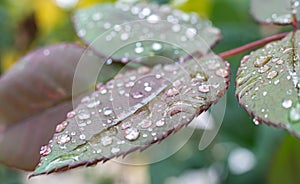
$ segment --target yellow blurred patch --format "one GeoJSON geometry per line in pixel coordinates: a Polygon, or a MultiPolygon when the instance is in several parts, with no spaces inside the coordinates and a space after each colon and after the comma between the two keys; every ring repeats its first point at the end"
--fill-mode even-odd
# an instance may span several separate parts
{"type": "Polygon", "coordinates": [[[65,16],[68,16],[66,12],[62,9],[60,8],[56,5],[54,0],[42,0],[44,1],[38,0],[31,0],[33,1],[32,3],[34,7],[34,10],[36,14],[37,24],[39,28],[42,33],[48,33],[64,19],[68,17],[65,16]]]}
{"type": "Polygon", "coordinates": [[[173,0],[171,3],[172,6],[173,4],[173,7],[178,8],[184,11],[189,12],[194,12],[198,13],[201,17],[208,18],[212,8],[213,0],[173,0]]]}
{"type": "Polygon", "coordinates": [[[19,57],[19,54],[14,51],[9,51],[2,55],[2,56],[1,61],[2,59],[1,66],[2,64],[1,68],[4,70],[2,71],[6,71],[11,68],[12,65],[16,62],[19,57]]]}
{"type": "Polygon", "coordinates": [[[114,0],[79,0],[79,2],[77,6],[75,7],[80,8],[82,8],[94,5],[94,4],[106,2],[114,2],[114,0]]]}

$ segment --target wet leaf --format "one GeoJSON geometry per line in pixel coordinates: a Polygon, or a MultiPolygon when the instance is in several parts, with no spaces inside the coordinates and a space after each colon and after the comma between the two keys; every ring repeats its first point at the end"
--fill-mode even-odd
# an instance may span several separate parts
{"type": "Polygon", "coordinates": [[[220,30],[212,26],[210,21],[200,19],[196,14],[188,14],[177,10],[173,10],[167,5],[148,4],[140,3],[131,5],[119,3],[113,4],[107,3],[93,6],[89,8],[77,11],[74,15],[73,20],[78,36],[84,40],[89,46],[101,54],[108,56],[120,61],[125,62],[146,56],[148,57],[156,55],[165,56],[174,60],[198,50],[204,55],[209,51],[211,46],[215,44],[220,38],[220,30]],[[101,46],[105,43],[105,47],[101,46]]]}
{"type": "Polygon", "coordinates": [[[287,129],[291,133],[300,138],[300,114],[299,91],[299,55],[300,51],[298,46],[300,42],[300,31],[288,35],[280,41],[273,42],[243,58],[241,65],[239,69],[236,81],[236,94],[239,100],[239,102],[249,113],[255,117],[253,121],[256,125],[262,122],[287,129]]]}
{"type": "MultiPolygon", "coordinates": [[[[84,48],[75,44],[59,44],[42,48],[32,52],[21,59],[11,69],[1,76],[0,82],[0,162],[7,165],[27,170],[32,170],[36,165],[40,157],[39,152],[41,146],[47,143],[53,135],[56,125],[65,118],[65,113],[72,109],[72,95],[77,95],[72,92],[72,86],[76,67],[79,61],[83,63],[88,63],[92,66],[98,63],[104,64],[105,60],[93,55],[91,51],[85,52],[84,48]]],[[[85,70],[77,76],[77,83],[81,85],[83,91],[77,90],[78,94],[94,86],[90,81],[85,70]]],[[[116,64],[108,66],[104,65],[105,72],[100,79],[107,81],[117,70],[116,64]]],[[[97,70],[97,68],[87,67],[88,73],[97,70]]]]}
{"type": "Polygon", "coordinates": [[[105,161],[117,156],[125,155],[132,151],[145,149],[152,144],[160,141],[183,126],[187,125],[193,118],[209,108],[211,104],[215,103],[225,92],[228,86],[229,76],[229,68],[228,64],[223,62],[218,56],[211,54],[197,61],[191,60],[182,64],[176,63],[161,65],[157,65],[153,68],[142,67],[135,70],[131,70],[118,74],[115,79],[97,87],[96,91],[89,96],[82,98],[81,104],[72,111],[67,114],[67,119],[57,126],[56,133],[50,143],[42,148],[41,153],[43,156],[40,163],[32,175],[38,175],[48,173],[61,171],[84,165],[88,166],[93,165],[100,161],[105,161]]]}
{"type": "Polygon", "coordinates": [[[300,17],[300,14],[299,1],[297,0],[251,0],[251,12],[255,19],[260,22],[265,23],[284,24],[282,25],[291,24],[293,20],[293,15],[292,17],[293,12],[296,12],[298,21],[300,17]]]}

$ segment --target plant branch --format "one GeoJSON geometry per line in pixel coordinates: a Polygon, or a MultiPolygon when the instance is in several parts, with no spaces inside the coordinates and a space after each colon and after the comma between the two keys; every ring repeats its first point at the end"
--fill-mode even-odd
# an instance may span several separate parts
{"type": "Polygon", "coordinates": [[[274,41],[279,40],[285,37],[289,32],[284,32],[286,33],[282,33],[265,38],[253,42],[242,46],[237,48],[220,53],[219,56],[224,59],[226,59],[228,58],[244,52],[264,45],[270,42],[274,41]]]}

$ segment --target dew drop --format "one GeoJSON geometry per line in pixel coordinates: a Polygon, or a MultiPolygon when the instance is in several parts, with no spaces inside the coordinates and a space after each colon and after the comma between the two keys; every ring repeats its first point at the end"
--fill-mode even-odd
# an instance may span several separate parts
{"type": "Polygon", "coordinates": [[[275,85],[279,84],[280,80],[278,79],[274,81],[274,85],[275,85]]]}
{"type": "Polygon", "coordinates": [[[101,138],[101,142],[103,146],[107,146],[112,144],[113,140],[112,138],[108,136],[105,136],[101,138]]]}
{"type": "Polygon", "coordinates": [[[141,124],[141,128],[149,128],[152,124],[152,122],[148,120],[142,120],[141,124]]]}
{"type": "Polygon", "coordinates": [[[226,77],[229,75],[228,71],[222,68],[221,68],[217,70],[216,73],[217,76],[225,78],[226,77]]]}
{"type": "Polygon", "coordinates": [[[125,134],[125,139],[130,140],[128,141],[133,141],[137,139],[139,137],[140,133],[138,130],[139,129],[133,128],[128,128],[130,129],[126,129],[125,134]]]}
{"type": "Polygon", "coordinates": [[[144,48],[142,47],[136,47],[135,49],[135,53],[140,54],[144,51],[144,48]]]}
{"type": "Polygon", "coordinates": [[[131,97],[132,95],[132,98],[137,99],[144,97],[144,95],[140,92],[134,92],[136,93],[132,93],[131,97]]]}
{"type": "Polygon", "coordinates": [[[111,111],[113,110],[109,108],[105,108],[103,111],[104,115],[107,116],[111,115],[113,111],[111,111]]]}
{"type": "Polygon", "coordinates": [[[287,109],[288,108],[292,107],[292,102],[293,104],[292,100],[283,100],[282,103],[282,107],[287,109]]]}
{"type": "Polygon", "coordinates": [[[67,113],[67,117],[68,119],[74,117],[76,115],[75,111],[71,111],[67,113]]]}
{"type": "Polygon", "coordinates": [[[152,88],[153,87],[147,86],[143,89],[147,92],[151,92],[152,88]]]}
{"type": "Polygon", "coordinates": [[[82,134],[78,137],[82,140],[85,140],[86,138],[87,137],[83,134],[82,134]]]}
{"type": "Polygon", "coordinates": [[[123,41],[124,41],[128,40],[129,36],[129,34],[127,33],[123,33],[120,35],[120,39],[123,41]]]}
{"type": "Polygon", "coordinates": [[[192,39],[196,36],[197,32],[198,31],[194,28],[189,28],[187,29],[185,34],[187,38],[192,39]]]}
{"type": "Polygon", "coordinates": [[[51,149],[50,146],[46,145],[44,146],[42,146],[40,150],[40,155],[42,156],[46,156],[51,153],[51,149]]]}
{"type": "Polygon", "coordinates": [[[181,26],[178,24],[176,24],[172,26],[172,31],[176,33],[180,31],[181,30],[181,26]]]}
{"type": "Polygon", "coordinates": [[[82,29],[81,28],[78,32],[78,36],[80,37],[84,37],[86,34],[86,30],[82,29]]]}
{"type": "Polygon", "coordinates": [[[158,51],[162,49],[162,45],[159,43],[156,42],[152,44],[152,50],[157,51],[158,51]]]}
{"type": "Polygon", "coordinates": [[[265,65],[263,66],[259,69],[258,70],[259,73],[264,73],[268,71],[271,67],[269,65],[265,65]]]}
{"type": "Polygon", "coordinates": [[[256,125],[260,125],[261,123],[257,118],[253,118],[253,123],[256,125]]]}
{"type": "Polygon", "coordinates": [[[50,53],[49,49],[45,49],[44,51],[43,49],[43,54],[46,56],[50,55],[50,53]]]}
{"type": "Polygon", "coordinates": [[[92,19],[95,21],[99,21],[102,17],[102,14],[98,12],[92,15],[92,19]]]}
{"type": "Polygon", "coordinates": [[[61,132],[67,127],[68,123],[67,121],[64,121],[62,122],[56,126],[56,133],[60,133],[61,132]]]}
{"type": "Polygon", "coordinates": [[[124,130],[131,127],[132,125],[133,124],[129,121],[127,121],[123,123],[122,122],[121,129],[124,130]]]}
{"type": "Polygon", "coordinates": [[[115,154],[119,152],[120,152],[120,148],[114,147],[111,149],[111,153],[115,154]]]}
{"type": "Polygon", "coordinates": [[[157,128],[158,127],[160,127],[164,126],[165,123],[164,120],[158,120],[156,123],[157,128]]]}
{"type": "Polygon", "coordinates": [[[159,20],[160,22],[160,17],[157,15],[154,14],[150,15],[147,19],[148,22],[154,24],[158,22],[159,20]]]}
{"type": "Polygon", "coordinates": [[[100,103],[99,99],[98,101],[94,101],[88,104],[87,105],[88,108],[93,108],[99,105],[100,103]]]}
{"type": "Polygon", "coordinates": [[[141,12],[143,16],[149,16],[151,14],[151,10],[148,8],[143,8],[143,10],[141,12]]]}
{"type": "Polygon", "coordinates": [[[179,94],[179,91],[175,88],[170,88],[169,90],[168,88],[166,95],[167,97],[171,97],[175,96],[179,94]]]}
{"type": "Polygon", "coordinates": [[[198,87],[199,92],[206,93],[208,93],[210,90],[210,86],[205,84],[201,85],[198,87]]]}
{"type": "Polygon", "coordinates": [[[79,113],[77,117],[81,120],[85,120],[90,118],[90,115],[88,111],[84,111],[80,113],[79,113]]]}
{"type": "Polygon", "coordinates": [[[278,72],[276,71],[272,71],[268,73],[267,78],[267,79],[271,79],[275,78],[278,74],[278,72]]]}
{"type": "Polygon", "coordinates": [[[294,123],[298,123],[300,119],[300,104],[297,104],[296,107],[291,108],[290,112],[289,113],[289,117],[290,121],[294,123]]]}
{"type": "Polygon", "coordinates": [[[264,96],[268,95],[267,94],[267,92],[265,91],[261,94],[264,96]]]}
{"type": "Polygon", "coordinates": [[[70,142],[71,138],[69,135],[61,135],[57,137],[57,143],[61,145],[66,143],[70,142]]]}

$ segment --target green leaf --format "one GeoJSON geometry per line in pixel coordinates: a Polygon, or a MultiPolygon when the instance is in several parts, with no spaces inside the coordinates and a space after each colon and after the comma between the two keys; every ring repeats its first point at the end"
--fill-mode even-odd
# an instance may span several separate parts
{"type": "Polygon", "coordinates": [[[269,184],[278,184],[287,183],[291,184],[300,182],[300,177],[298,172],[300,168],[300,161],[298,157],[300,153],[300,145],[299,141],[294,138],[290,136],[286,136],[283,140],[276,153],[269,168],[268,181],[269,184]]]}
{"type": "Polygon", "coordinates": [[[48,173],[60,171],[84,165],[88,166],[93,165],[100,161],[104,161],[117,156],[125,155],[133,151],[145,149],[154,143],[158,142],[187,124],[197,115],[206,110],[222,96],[223,96],[228,86],[229,78],[229,65],[216,55],[210,54],[197,61],[191,60],[181,64],[175,63],[164,65],[157,65],[151,69],[144,67],[119,74],[112,80],[105,84],[99,86],[96,91],[89,96],[82,98],[81,104],[67,115],[67,119],[57,126],[57,131],[50,143],[42,148],[41,153],[43,156],[40,163],[34,172],[32,176],[48,173]]]}
{"type": "Polygon", "coordinates": [[[165,5],[160,6],[156,4],[150,4],[140,3],[131,5],[123,3],[118,3],[114,4],[108,3],[93,6],[86,9],[79,10],[74,14],[73,21],[78,36],[93,49],[99,53],[123,62],[128,62],[128,60],[134,60],[138,58],[147,57],[157,55],[166,57],[175,60],[194,52],[198,51],[205,55],[209,51],[211,46],[215,44],[220,38],[220,30],[211,26],[211,22],[201,19],[195,14],[189,14],[176,10],[172,10],[169,6],[165,5]]]}
{"type": "Polygon", "coordinates": [[[299,55],[300,31],[290,33],[282,40],[267,44],[265,47],[253,52],[249,56],[245,56],[242,61],[237,75],[236,84],[236,94],[240,103],[249,113],[255,117],[253,121],[257,124],[262,121],[270,125],[287,129],[291,133],[300,138],[300,114],[299,91],[299,55]]]}
{"type": "Polygon", "coordinates": [[[297,18],[299,21],[300,15],[299,1],[295,0],[251,0],[251,12],[253,16],[257,21],[270,24],[271,23],[283,25],[290,24],[293,22],[293,11],[295,12],[296,11],[297,18]]]}
{"type": "MultiPolygon", "coordinates": [[[[76,68],[79,61],[93,65],[100,63],[104,64],[105,60],[94,55],[81,46],[74,44],[59,44],[38,49],[21,58],[11,69],[1,76],[0,83],[0,162],[13,167],[28,170],[33,170],[40,158],[39,152],[42,145],[46,144],[53,135],[56,125],[64,119],[66,113],[72,109],[72,95],[78,95],[95,85],[90,81],[86,72],[77,74],[77,83],[80,84],[82,91],[77,91],[79,94],[72,94],[72,90],[73,80],[76,68]]],[[[117,64],[103,66],[102,81],[108,81],[118,69],[117,64]]],[[[97,68],[88,67],[88,73],[97,70],[97,68]]]]}

